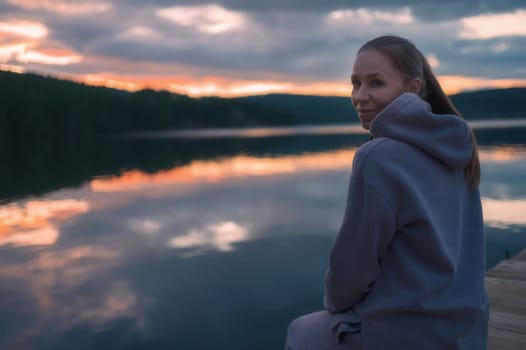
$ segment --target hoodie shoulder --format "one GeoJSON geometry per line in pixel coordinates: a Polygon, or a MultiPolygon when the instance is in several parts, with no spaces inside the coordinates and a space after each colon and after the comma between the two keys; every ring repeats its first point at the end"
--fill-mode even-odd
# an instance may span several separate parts
{"type": "Polygon", "coordinates": [[[444,114],[434,114],[428,103],[413,93],[404,93],[394,100],[382,111],[376,117],[371,123],[370,132],[376,138],[384,137],[398,140],[409,144],[431,155],[451,168],[456,169],[464,168],[471,158],[473,148],[470,128],[464,120],[456,115],[444,114]]]}

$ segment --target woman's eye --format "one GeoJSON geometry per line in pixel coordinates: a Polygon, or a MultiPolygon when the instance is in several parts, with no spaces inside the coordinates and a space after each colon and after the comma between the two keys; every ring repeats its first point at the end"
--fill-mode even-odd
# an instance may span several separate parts
{"type": "Polygon", "coordinates": [[[383,81],[379,80],[374,80],[371,82],[371,86],[381,86],[383,85],[383,81]]]}
{"type": "Polygon", "coordinates": [[[356,80],[352,80],[351,83],[354,89],[355,88],[356,88],[360,86],[360,82],[356,80]]]}

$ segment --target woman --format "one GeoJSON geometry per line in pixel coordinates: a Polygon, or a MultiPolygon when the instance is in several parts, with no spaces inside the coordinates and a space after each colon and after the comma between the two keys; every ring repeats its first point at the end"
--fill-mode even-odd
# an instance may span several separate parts
{"type": "Polygon", "coordinates": [[[358,149],[354,158],[344,219],[331,251],[325,282],[324,311],[303,316],[290,323],[285,349],[386,349],[421,350],[486,349],[488,322],[487,296],[484,286],[485,260],[485,245],[479,189],[480,170],[476,143],[473,133],[443,91],[424,56],[409,40],[393,36],[382,36],[367,42],[358,51],[353,67],[351,100],[363,127],[369,131],[373,138],[358,149]]]}

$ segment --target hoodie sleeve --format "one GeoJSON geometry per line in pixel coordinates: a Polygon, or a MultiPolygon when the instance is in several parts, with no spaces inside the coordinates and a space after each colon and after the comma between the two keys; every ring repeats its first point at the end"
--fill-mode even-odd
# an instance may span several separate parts
{"type": "Polygon", "coordinates": [[[326,310],[330,312],[342,312],[352,307],[366,295],[380,272],[380,260],[395,231],[395,215],[390,205],[378,190],[365,182],[361,176],[352,175],[350,181],[347,202],[343,222],[332,248],[329,260],[329,266],[325,275],[325,288],[324,305],[326,310]]]}

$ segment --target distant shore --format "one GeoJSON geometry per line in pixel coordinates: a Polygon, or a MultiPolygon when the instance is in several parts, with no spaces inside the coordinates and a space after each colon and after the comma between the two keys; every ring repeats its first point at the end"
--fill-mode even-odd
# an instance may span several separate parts
{"type": "MultiPolygon", "coordinates": [[[[240,138],[257,138],[287,136],[298,135],[319,135],[342,134],[363,134],[368,133],[357,122],[350,124],[307,125],[296,126],[270,127],[219,128],[197,129],[184,129],[142,132],[137,132],[120,135],[120,137],[141,139],[172,138],[190,139],[209,138],[235,137],[240,138]]],[[[526,127],[526,118],[522,119],[504,119],[476,120],[468,121],[468,123],[474,130],[485,129],[501,129],[522,127],[526,127]]]]}

